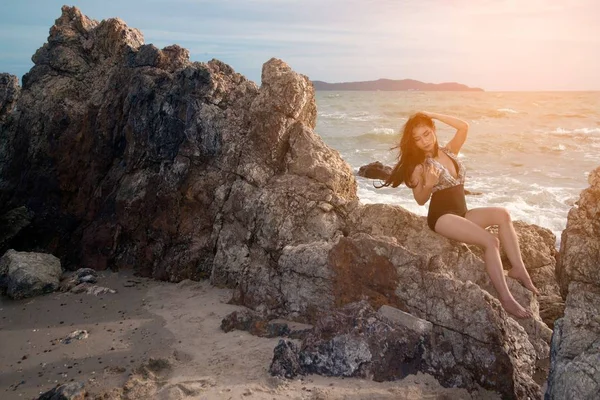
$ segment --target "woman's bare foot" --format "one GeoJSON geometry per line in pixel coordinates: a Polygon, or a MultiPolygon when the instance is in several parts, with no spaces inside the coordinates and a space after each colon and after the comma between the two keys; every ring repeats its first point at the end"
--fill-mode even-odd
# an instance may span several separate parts
{"type": "Polygon", "coordinates": [[[513,297],[509,299],[505,300],[500,299],[501,304],[505,311],[514,316],[518,318],[532,318],[532,313],[521,306],[513,297]]]}
{"type": "Polygon", "coordinates": [[[517,280],[520,284],[535,294],[540,295],[539,291],[534,285],[526,269],[524,268],[517,268],[513,267],[508,273],[508,276],[512,278],[517,280]]]}

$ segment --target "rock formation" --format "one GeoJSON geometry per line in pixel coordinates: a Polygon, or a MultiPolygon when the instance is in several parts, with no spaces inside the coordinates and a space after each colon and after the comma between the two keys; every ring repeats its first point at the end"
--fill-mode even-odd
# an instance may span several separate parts
{"type": "Polygon", "coordinates": [[[313,133],[316,116],[314,93],[307,78],[297,74],[281,61],[272,60],[264,66],[261,89],[219,61],[189,63],[187,50],[174,46],[160,50],[151,45],[144,45],[141,33],[117,19],[95,22],[82,15],[78,9],[65,7],[52,29],[47,43],[32,57],[36,65],[23,78],[23,90],[12,89],[5,92],[20,93],[12,114],[2,114],[9,121],[1,126],[4,161],[0,171],[0,202],[3,212],[24,205],[35,214],[30,224],[12,239],[11,246],[46,249],[60,256],[69,268],[78,263],[97,269],[135,268],[140,274],[161,279],[205,278],[212,275],[215,283],[234,285],[247,264],[243,260],[260,258],[262,263],[272,263],[270,253],[280,251],[284,243],[316,238],[327,240],[339,229],[336,214],[323,210],[356,198],[355,181],[348,166],[313,133]]]}
{"type": "MultiPolygon", "coordinates": [[[[482,347],[468,357],[470,361],[456,362],[458,358],[449,355],[462,349],[465,344],[457,345],[455,332],[385,305],[375,312],[365,300],[337,309],[318,321],[313,331],[304,338],[299,346],[290,341],[281,340],[275,350],[270,370],[272,374],[292,378],[299,374],[315,373],[331,376],[357,376],[378,381],[400,379],[418,371],[432,374],[443,384],[452,387],[458,386],[474,390],[479,385],[493,387],[505,398],[540,398],[536,387],[518,379],[513,368],[515,359],[520,359],[521,367],[526,367],[528,357],[534,357],[533,349],[522,349],[520,353],[507,357],[497,344],[488,342],[488,346],[482,347]],[[493,377],[488,373],[495,370],[493,377]]],[[[466,345],[471,350],[477,346],[466,345]]],[[[482,340],[480,336],[470,340],[482,340]]],[[[490,332],[498,328],[491,327],[490,332]]]]}
{"type": "Polygon", "coordinates": [[[14,299],[19,299],[36,296],[41,294],[53,292],[58,289],[62,271],[60,260],[56,257],[50,254],[18,252],[13,250],[8,250],[0,259],[0,292],[5,292],[10,297],[14,299]]]}
{"type": "MultiPolygon", "coordinates": [[[[24,76],[22,89],[13,77],[2,75],[0,88],[0,216],[25,207],[20,228],[7,236],[0,249],[41,250],[57,255],[68,269],[132,269],[138,274],[164,280],[210,279],[213,284],[235,288],[234,300],[270,318],[280,316],[311,323],[334,308],[365,299],[375,308],[388,304],[431,322],[439,345],[433,367],[443,384],[470,387],[475,384],[504,393],[507,398],[539,397],[539,386],[532,379],[536,359],[548,357],[550,332],[539,316],[537,299],[509,278],[511,290],[520,302],[534,311],[535,319],[516,322],[500,307],[476,250],[431,233],[423,218],[389,205],[363,205],[358,201],[353,170],[314,133],[316,110],[313,85],[281,60],[272,59],[264,63],[260,88],[220,61],[190,62],[187,50],[175,45],[160,49],[143,43],[142,34],[116,18],[98,22],[85,17],[77,8],[64,6],[44,46],[33,55],[34,67],[24,76]],[[496,380],[496,368],[501,369],[510,382],[496,380]],[[472,368],[489,368],[487,376],[472,368]]],[[[553,267],[554,252],[535,243],[525,246],[527,268],[553,267]]]]}
{"type": "Polygon", "coordinates": [[[556,272],[562,293],[566,298],[565,316],[555,323],[555,328],[552,339],[551,366],[546,396],[548,400],[572,398],[591,399],[600,398],[600,319],[599,315],[600,305],[600,168],[596,168],[588,177],[590,187],[584,190],[575,206],[569,211],[566,229],[562,233],[559,263],[556,272]]]}
{"type": "Polygon", "coordinates": [[[410,374],[426,370],[427,356],[431,349],[430,336],[433,324],[385,305],[376,313],[365,300],[349,304],[319,320],[314,329],[303,340],[300,352],[293,342],[281,340],[274,352],[274,357],[270,369],[272,374],[281,376],[294,377],[299,374],[315,373],[320,375],[371,378],[377,381],[401,379],[410,374]]]}
{"type": "Polygon", "coordinates": [[[389,166],[383,165],[381,162],[377,161],[366,165],[361,166],[358,171],[356,175],[371,179],[377,179],[385,181],[391,173],[393,168],[389,166]]]}

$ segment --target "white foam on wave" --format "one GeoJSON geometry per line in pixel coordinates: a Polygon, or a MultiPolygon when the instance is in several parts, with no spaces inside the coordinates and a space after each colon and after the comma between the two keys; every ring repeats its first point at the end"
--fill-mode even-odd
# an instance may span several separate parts
{"type": "Polygon", "coordinates": [[[396,134],[396,130],[392,128],[388,128],[378,127],[377,128],[373,128],[370,133],[388,135],[394,135],[396,134]]]}
{"type": "Polygon", "coordinates": [[[347,114],[345,113],[337,112],[331,113],[319,112],[318,115],[320,117],[332,119],[345,119],[347,118],[347,114]]]}
{"type": "Polygon", "coordinates": [[[354,153],[357,154],[365,154],[370,155],[373,153],[374,149],[370,148],[364,148],[362,149],[354,149],[354,153]]]}
{"type": "Polygon", "coordinates": [[[589,135],[600,134],[600,128],[582,128],[570,129],[566,129],[559,127],[549,133],[558,134],[582,134],[589,135]]]}
{"type": "Polygon", "coordinates": [[[513,109],[509,108],[500,108],[496,110],[500,112],[515,114],[518,114],[519,112],[513,109]]]}
{"type": "Polygon", "coordinates": [[[374,115],[367,112],[348,113],[342,112],[318,112],[318,117],[325,119],[338,120],[356,121],[360,121],[364,122],[369,121],[376,120],[380,118],[378,115],[374,115]]]}
{"type": "MultiPolygon", "coordinates": [[[[600,160],[600,155],[598,152],[595,152],[591,153],[585,153],[582,157],[586,160],[600,160]]],[[[600,146],[592,146],[595,147],[600,147],[600,146]]]]}
{"type": "Polygon", "coordinates": [[[369,121],[379,119],[379,117],[378,116],[366,113],[361,113],[361,114],[350,116],[349,119],[353,121],[369,121]]]}

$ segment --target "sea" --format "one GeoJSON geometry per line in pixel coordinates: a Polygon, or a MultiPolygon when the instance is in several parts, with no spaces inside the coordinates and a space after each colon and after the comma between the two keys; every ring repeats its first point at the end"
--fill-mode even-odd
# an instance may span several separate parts
{"type": "MultiPolygon", "coordinates": [[[[549,229],[557,236],[556,246],[560,246],[560,236],[566,225],[568,212],[575,204],[582,190],[589,186],[587,178],[590,172],[600,165],[600,92],[473,92],[371,91],[316,91],[316,100],[318,112],[316,131],[328,145],[339,152],[356,173],[361,166],[377,161],[393,167],[398,159],[399,134],[408,117],[418,111],[429,111],[457,116],[471,124],[468,137],[459,154],[467,169],[465,189],[479,194],[467,195],[468,208],[499,206],[509,209],[513,220],[519,220],[549,229]]],[[[420,207],[413,198],[412,191],[403,185],[397,188],[375,188],[380,181],[357,176],[358,195],[362,203],[382,203],[398,205],[418,215],[427,215],[428,203],[420,207]]],[[[439,143],[443,145],[451,139],[455,130],[436,120],[439,143]]]]}

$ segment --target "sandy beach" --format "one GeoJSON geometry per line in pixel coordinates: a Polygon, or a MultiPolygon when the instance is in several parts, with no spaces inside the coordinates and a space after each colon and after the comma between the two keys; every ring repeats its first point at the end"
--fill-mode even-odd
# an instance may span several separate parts
{"type": "Polygon", "coordinates": [[[215,288],[207,282],[183,281],[177,284],[156,281],[135,277],[126,272],[116,273],[104,272],[99,274],[98,285],[113,289],[117,292],[99,295],[56,292],[48,295],[16,301],[3,297],[0,301],[0,398],[5,399],[34,399],[57,385],[72,382],[83,382],[90,398],[227,399],[460,399],[500,398],[495,394],[485,391],[470,393],[463,389],[443,388],[433,377],[426,375],[411,375],[401,381],[380,383],[354,378],[332,378],[312,375],[292,380],[271,377],[268,370],[278,338],[261,338],[242,331],[223,332],[220,328],[222,318],[241,307],[229,304],[231,290],[215,288]],[[149,360],[164,362],[165,368],[147,381],[145,376],[139,374],[141,364],[146,366],[149,360]],[[76,330],[86,330],[87,338],[76,338],[67,343],[64,339],[76,330]]]}

